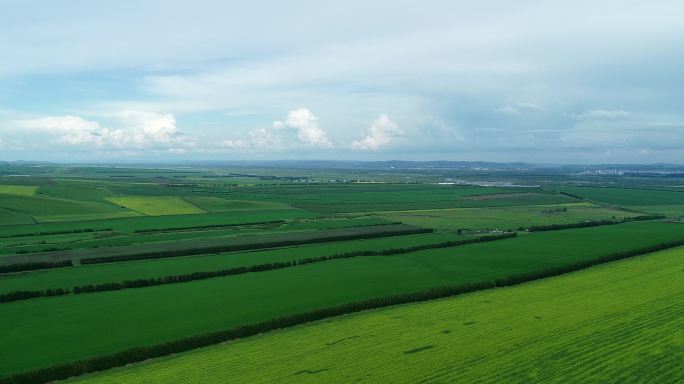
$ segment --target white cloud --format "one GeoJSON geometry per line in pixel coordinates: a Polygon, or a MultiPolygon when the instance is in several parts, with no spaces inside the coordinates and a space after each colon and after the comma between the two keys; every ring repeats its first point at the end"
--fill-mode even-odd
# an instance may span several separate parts
{"type": "Polygon", "coordinates": [[[525,114],[540,113],[545,111],[541,106],[534,104],[525,102],[523,103],[516,103],[512,105],[508,105],[497,108],[496,112],[503,115],[512,116],[517,116],[525,114]]]}
{"type": "Polygon", "coordinates": [[[90,146],[98,148],[133,149],[144,149],[148,148],[167,149],[193,147],[196,143],[195,139],[183,135],[178,132],[173,114],[160,114],[151,112],[126,110],[115,114],[105,116],[118,123],[122,127],[114,129],[102,126],[99,122],[85,119],[77,116],[52,116],[33,119],[16,120],[13,125],[18,128],[45,133],[56,137],[54,143],[72,146],[90,146]]]}
{"type": "Polygon", "coordinates": [[[327,136],[327,134],[318,124],[319,119],[308,108],[299,108],[289,112],[284,122],[282,121],[275,121],[272,126],[276,129],[291,128],[297,130],[297,136],[300,142],[317,147],[331,147],[333,146],[327,136]]]}
{"type": "Polygon", "coordinates": [[[573,115],[572,117],[578,120],[623,120],[632,117],[631,113],[621,110],[589,110],[579,114],[573,115]]]}
{"type": "Polygon", "coordinates": [[[389,145],[392,139],[402,134],[401,130],[397,124],[389,118],[388,114],[381,114],[370,126],[367,136],[360,140],[354,141],[351,145],[353,149],[368,150],[377,150],[382,147],[389,145]]]}

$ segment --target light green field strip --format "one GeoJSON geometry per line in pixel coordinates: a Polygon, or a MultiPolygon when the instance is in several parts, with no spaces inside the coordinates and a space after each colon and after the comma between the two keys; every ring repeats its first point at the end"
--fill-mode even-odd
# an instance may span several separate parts
{"type": "Polygon", "coordinates": [[[459,297],[351,315],[265,334],[255,337],[78,378],[69,383],[305,383],[340,382],[403,383],[678,383],[684,380],[684,248],[678,248],[515,287],[486,291],[459,297]]]}
{"type": "Polygon", "coordinates": [[[10,185],[0,185],[0,194],[4,194],[24,196],[34,196],[39,186],[32,186],[10,185]]]}
{"type": "Polygon", "coordinates": [[[113,203],[143,214],[151,216],[192,214],[202,214],[207,212],[177,196],[129,196],[125,197],[110,197],[105,199],[113,203]]]}

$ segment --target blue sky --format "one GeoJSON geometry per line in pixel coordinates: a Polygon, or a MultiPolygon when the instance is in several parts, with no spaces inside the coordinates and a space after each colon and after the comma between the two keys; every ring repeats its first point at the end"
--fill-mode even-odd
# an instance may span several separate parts
{"type": "Polygon", "coordinates": [[[265,1],[24,1],[0,0],[0,160],[103,161],[152,161],[244,159],[457,160],[518,161],[553,163],[684,163],[684,22],[684,5],[676,1],[403,1],[287,2],[265,1]]]}

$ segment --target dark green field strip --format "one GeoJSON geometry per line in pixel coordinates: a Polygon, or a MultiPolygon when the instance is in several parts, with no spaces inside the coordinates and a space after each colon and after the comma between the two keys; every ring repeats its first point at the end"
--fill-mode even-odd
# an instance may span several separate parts
{"type": "Polygon", "coordinates": [[[221,238],[204,238],[171,242],[165,242],[127,246],[41,253],[37,254],[6,256],[0,259],[0,265],[9,265],[20,263],[70,260],[84,264],[88,264],[184,256],[268,248],[305,244],[390,236],[431,232],[430,229],[419,228],[400,224],[383,225],[322,230],[275,233],[260,235],[250,235],[221,238]]]}
{"type": "Polygon", "coordinates": [[[430,233],[424,234],[398,236],[287,247],[274,249],[246,251],[227,254],[215,254],[198,257],[183,257],[87,265],[68,268],[34,271],[0,276],[0,294],[16,291],[46,290],[61,287],[70,287],[126,280],[149,279],[169,275],[179,275],[205,271],[229,269],[260,264],[285,262],[297,259],[317,257],[334,253],[345,253],[365,250],[378,251],[391,248],[418,246],[453,241],[463,238],[456,235],[445,233],[430,233]]]}
{"type": "Polygon", "coordinates": [[[278,269],[287,268],[340,259],[347,259],[357,257],[382,256],[390,256],[431,249],[449,248],[469,244],[501,240],[514,237],[518,234],[514,232],[505,234],[486,236],[465,237],[461,239],[443,242],[420,245],[414,245],[398,248],[397,247],[379,250],[362,250],[316,256],[305,258],[298,258],[286,261],[273,262],[208,271],[200,271],[176,275],[169,275],[143,279],[129,279],[121,281],[111,281],[95,284],[77,285],[72,288],[66,287],[35,291],[16,291],[0,294],[0,303],[22,300],[44,296],[48,297],[64,295],[72,292],[76,294],[149,287],[153,286],[180,283],[219,277],[233,276],[246,273],[263,272],[278,269]]]}
{"type": "Polygon", "coordinates": [[[283,220],[314,217],[319,215],[299,209],[285,209],[283,210],[269,210],[226,212],[196,215],[187,215],[143,217],[126,218],[57,223],[46,223],[26,225],[0,225],[0,237],[10,236],[20,234],[45,232],[99,228],[112,228],[117,231],[130,233],[139,230],[154,228],[169,228],[224,224],[236,224],[262,221],[283,220]]]}
{"type": "Polygon", "coordinates": [[[661,243],[684,240],[684,232],[680,225],[661,222],[640,222],[592,228],[535,233],[508,240],[417,252],[391,257],[366,257],[333,261],[265,272],[154,287],[21,301],[0,305],[0,328],[6,331],[0,335],[0,375],[39,368],[166,342],[209,332],[218,332],[243,325],[254,324],[284,316],[381,297],[424,291],[443,286],[458,286],[541,272],[648,247],[656,247],[661,243]],[[74,344],[66,340],[80,340],[74,344]]]}

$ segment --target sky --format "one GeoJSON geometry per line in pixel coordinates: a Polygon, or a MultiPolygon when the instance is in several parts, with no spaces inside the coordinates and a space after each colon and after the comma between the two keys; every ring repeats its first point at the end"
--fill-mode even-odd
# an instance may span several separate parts
{"type": "Polygon", "coordinates": [[[522,161],[536,163],[684,163],[684,4],[680,1],[488,1],[427,0],[415,1],[252,1],[164,0],[72,1],[0,0],[0,160],[28,160],[74,162],[117,162],[215,160],[443,160],[522,161]]]}

